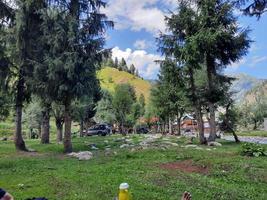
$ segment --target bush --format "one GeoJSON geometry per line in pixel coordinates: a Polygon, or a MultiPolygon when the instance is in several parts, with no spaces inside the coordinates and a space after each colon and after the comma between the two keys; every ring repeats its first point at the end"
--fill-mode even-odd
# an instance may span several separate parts
{"type": "Polygon", "coordinates": [[[257,157],[262,156],[267,156],[267,152],[266,152],[264,147],[258,144],[250,143],[246,143],[242,145],[242,147],[241,154],[247,156],[257,157]]]}

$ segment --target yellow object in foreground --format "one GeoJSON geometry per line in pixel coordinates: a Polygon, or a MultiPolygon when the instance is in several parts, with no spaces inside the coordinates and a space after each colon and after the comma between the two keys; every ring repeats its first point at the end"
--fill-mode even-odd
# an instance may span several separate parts
{"type": "Polygon", "coordinates": [[[121,185],[120,183],[119,192],[119,200],[131,200],[129,191],[128,188],[129,190],[129,185],[126,183],[122,183],[121,185]]]}

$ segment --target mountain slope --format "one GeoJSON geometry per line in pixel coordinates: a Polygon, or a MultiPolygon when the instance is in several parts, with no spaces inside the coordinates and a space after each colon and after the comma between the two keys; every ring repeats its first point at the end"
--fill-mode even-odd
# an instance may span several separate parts
{"type": "Polygon", "coordinates": [[[243,102],[246,102],[250,104],[250,103],[254,103],[255,102],[257,97],[261,97],[265,96],[267,100],[267,80],[264,81],[256,86],[245,94],[243,102]]]}
{"type": "Polygon", "coordinates": [[[150,92],[151,86],[149,82],[129,73],[122,71],[120,71],[114,68],[109,67],[105,67],[99,71],[97,75],[99,79],[101,84],[101,88],[105,89],[111,92],[112,94],[114,91],[115,87],[117,84],[128,83],[134,87],[137,95],[139,97],[142,93],[145,97],[146,101],[148,100],[150,92]]]}
{"type": "Polygon", "coordinates": [[[241,102],[245,99],[244,98],[249,91],[254,90],[252,89],[260,85],[265,81],[263,80],[261,80],[243,73],[241,74],[231,75],[229,76],[233,77],[237,79],[233,82],[232,88],[231,86],[231,91],[235,92],[235,93],[234,97],[237,102],[241,102]]]}

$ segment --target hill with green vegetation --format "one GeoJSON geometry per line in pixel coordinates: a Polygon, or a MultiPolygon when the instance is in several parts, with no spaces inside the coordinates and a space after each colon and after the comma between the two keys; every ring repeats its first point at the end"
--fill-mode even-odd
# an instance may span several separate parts
{"type": "Polygon", "coordinates": [[[115,88],[118,84],[128,83],[134,87],[137,95],[139,97],[142,93],[145,97],[146,101],[148,100],[150,92],[151,87],[151,83],[148,81],[144,80],[141,78],[127,72],[123,71],[119,71],[118,69],[109,67],[106,67],[98,71],[98,77],[100,81],[102,90],[103,89],[105,89],[113,93],[115,88]]]}

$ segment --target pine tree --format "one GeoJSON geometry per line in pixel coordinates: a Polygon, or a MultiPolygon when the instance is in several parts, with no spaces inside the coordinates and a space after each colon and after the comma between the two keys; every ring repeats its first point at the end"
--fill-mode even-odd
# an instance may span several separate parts
{"type": "Polygon", "coordinates": [[[119,70],[123,71],[128,72],[128,69],[127,64],[124,58],[122,58],[120,63],[119,64],[119,70]]]}
{"type": "Polygon", "coordinates": [[[249,46],[249,41],[247,38],[247,30],[240,32],[236,24],[236,20],[232,15],[233,6],[227,2],[218,0],[205,0],[203,1],[196,1],[197,11],[190,8],[191,1],[184,1],[179,5],[178,14],[172,14],[172,16],[166,19],[169,30],[173,35],[162,35],[160,39],[160,50],[168,57],[183,67],[188,75],[188,94],[195,108],[195,113],[198,120],[200,135],[200,142],[204,144],[205,140],[203,130],[202,111],[202,104],[199,100],[204,98],[208,105],[209,109],[210,117],[211,133],[209,138],[210,142],[216,139],[216,128],[215,117],[216,103],[218,103],[223,92],[224,84],[228,83],[229,79],[220,73],[221,69],[225,67],[232,62],[239,60],[246,52],[249,46]],[[195,73],[196,69],[200,69],[204,64],[207,78],[207,90],[198,92],[196,82],[195,73]]]}
{"type": "Polygon", "coordinates": [[[30,92],[29,88],[31,88],[28,82],[28,78],[32,76],[34,65],[31,61],[35,59],[38,55],[40,49],[38,45],[37,41],[40,34],[40,14],[38,13],[39,9],[44,8],[44,1],[42,0],[33,1],[19,0],[17,3],[17,7],[15,20],[15,24],[14,33],[9,37],[15,37],[13,41],[17,44],[14,45],[16,50],[12,51],[14,53],[12,56],[13,64],[16,69],[16,80],[14,89],[15,97],[15,126],[14,141],[16,149],[25,151],[27,150],[24,141],[22,137],[22,111],[23,105],[26,100],[30,98],[30,92]]]}
{"type": "Polygon", "coordinates": [[[249,47],[249,41],[247,36],[248,32],[247,30],[243,31],[239,31],[237,24],[236,19],[233,15],[233,7],[230,3],[220,0],[213,1],[211,0],[205,0],[198,2],[199,14],[199,24],[201,24],[200,28],[192,41],[195,43],[198,50],[202,55],[204,59],[203,62],[206,66],[207,80],[208,80],[206,97],[208,102],[210,117],[210,124],[211,130],[209,140],[213,142],[216,138],[216,124],[215,119],[216,103],[220,101],[220,98],[223,93],[223,89],[224,84],[229,82],[228,78],[220,73],[221,69],[226,67],[226,66],[239,60],[242,56],[246,54],[249,47]]]}
{"type": "MultiPolygon", "coordinates": [[[[39,63],[37,70],[40,72],[45,72],[41,84],[35,84],[41,87],[45,87],[46,94],[51,100],[64,105],[64,121],[65,125],[64,142],[64,152],[72,152],[71,133],[71,124],[72,120],[71,111],[71,105],[74,100],[78,100],[84,96],[90,96],[94,95],[96,90],[99,90],[99,82],[96,77],[96,71],[99,67],[103,58],[109,56],[109,51],[103,50],[104,42],[104,35],[107,27],[113,26],[112,22],[107,20],[106,16],[98,11],[106,4],[100,0],[92,1],[87,0],[82,2],[77,0],[73,0],[66,4],[59,4],[55,9],[53,6],[43,11],[43,22],[42,26],[44,34],[43,38],[46,52],[42,63],[39,63]]],[[[56,1],[61,3],[61,0],[56,1]]]]}
{"type": "Polygon", "coordinates": [[[134,75],[135,73],[136,68],[135,68],[134,64],[131,64],[129,71],[130,73],[134,75]]]}
{"type": "Polygon", "coordinates": [[[115,57],[114,64],[114,68],[118,69],[119,68],[119,64],[118,59],[119,58],[115,57]]]}

